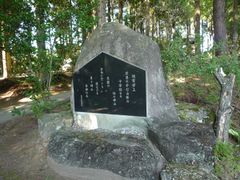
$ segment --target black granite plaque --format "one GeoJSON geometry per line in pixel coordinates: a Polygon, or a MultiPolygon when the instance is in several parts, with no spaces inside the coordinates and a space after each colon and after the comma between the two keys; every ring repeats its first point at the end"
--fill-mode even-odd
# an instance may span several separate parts
{"type": "Polygon", "coordinates": [[[145,71],[135,66],[104,53],[103,52],[84,66],[78,71],[74,73],[73,79],[74,91],[74,95],[75,111],[80,112],[90,112],[99,113],[114,114],[125,115],[142,116],[146,116],[146,78],[145,71]]]}

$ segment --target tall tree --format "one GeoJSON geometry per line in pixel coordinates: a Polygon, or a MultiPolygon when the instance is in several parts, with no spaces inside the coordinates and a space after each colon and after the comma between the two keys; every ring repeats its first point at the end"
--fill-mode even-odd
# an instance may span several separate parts
{"type": "Polygon", "coordinates": [[[152,39],[153,39],[156,31],[156,25],[155,16],[154,12],[153,12],[151,20],[152,24],[151,30],[152,28],[151,35],[152,39]]]}
{"type": "Polygon", "coordinates": [[[2,74],[2,78],[4,79],[8,77],[7,69],[6,54],[5,50],[4,49],[4,45],[3,38],[4,36],[3,31],[3,27],[4,29],[3,24],[4,24],[3,21],[0,21],[0,59],[1,59],[0,63],[0,67],[1,71],[0,72],[1,72],[0,77],[2,74]]]}
{"type": "Polygon", "coordinates": [[[124,5],[123,0],[118,0],[118,9],[119,7],[118,19],[119,23],[122,23],[123,21],[123,7],[124,5]]]}
{"type": "Polygon", "coordinates": [[[151,17],[149,16],[151,16],[150,12],[151,14],[150,9],[150,4],[149,0],[146,0],[145,5],[146,3],[145,7],[146,5],[146,22],[145,20],[146,24],[146,35],[149,36],[150,34],[150,21],[151,17]]]}
{"type": "Polygon", "coordinates": [[[111,8],[112,10],[111,4],[111,0],[107,0],[107,10],[108,8],[107,14],[108,18],[108,22],[111,22],[111,8]]]}
{"type": "Polygon", "coordinates": [[[216,46],[216,56],[219,56],[225,53],[226,53],[227,49],[227,36],[225,20],[226,13],[225,10],[225,0],[213,0],[213,14],[214,32],[214,41],[216,46]]]}
{"type": "MultiPolygon", "coordinates": [[[[78,0],[76,0],[76,5],[73,6],[74,10],[74,18],[72,19],[76,19],[75,27],[74,28],[77,33],[78,37],[80,37],[82,38],[78,38],[79,40],[80,41],[76,44],[81,44],[84,42],[88,35],[92,30],[94,26],[98,23],[100,23],[98,17],[96,17],[96,10],[97,8],[99,12],[99,1],[95,0],[87,0],[87,4],[86,1],[78,0]],[[80,35],[82,34],[82,37],[80,35]],[[97,20],[98,18],[98,22],[97,20]]],[[[103,19],[102,18],[103,24],[106,20],[105,19],[105,15],[101,15],[103,19]]],[[[97,11],[97,15],[99,14],[97,11]]],[[[105,13],[105,11],[102,12],[105,13]]]]}
{"type": "Polygon", "coordinates": [[[200,4],[200,0],[195,0],[195,17],[194,21],[195,33],[195,53],[198,53],[196,54],[200,53],[200,26],[201,22],[200,24],[201,18],[200,4]]]}
{"type": "Polygon", "coordinates": [[[233,49],[235,49],[235,51],[238,47],[238,42],[237,44],[238,38],[238,20],[239,22],[238,17],[238,6],[239,0],[233,0],[233,15],[232,30],[232,37],[233,49]]]}
{"type": "Polygon", "coordinates": [[[110,0],[111,2],[111,16],[113,22],[114,20],[114,13],[115,5],[115,1],[114,0],[110,0]]]}
{"type": "Polygon", "coordinates": [[[102,26],[106,21],[106,0],[99,0],[98,9],[97,14],[99,19],[98,22],[98,26],[102,26]]]}
{"type": "Polygon", "coordinates": [[[35,10],[36,16],[36,24],[37,34],[36,39],[37,37],[38,56],[39,68],[41,71],[39,72],[40,80],[42,91],[44,90],[49,91],[50,85],[50,74],[49,63],[47,58],[46,49],[46,42],[47,38],[46,31],[46,12],[48,5],[47,1],[37,0],[35,0],[35,4],[36,12],[35,10]]]}
{"type": "Polygon", "coordinates": [[[0,51],[1,57],[0,56],[1,59],[2,64],[1,62],[1,64],[2,68],[1,66],[2,70],[2,78],[4,79],[8,77],[7,68],[6,58],[6,54],[5,49],[4,51],[2,47],[0,51]]]}

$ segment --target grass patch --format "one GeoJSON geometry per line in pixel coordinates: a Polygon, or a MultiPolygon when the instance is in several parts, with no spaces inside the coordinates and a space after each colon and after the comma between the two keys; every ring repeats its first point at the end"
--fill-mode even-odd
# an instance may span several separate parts
{"type": "Polygon", "coordinates": [[[240,146],[238,145],[234,145],[230,143],[227,143],[217,142],[214,150],[214,154],[216,158],[215,169],[215,171],[216,175],[222,179],[236,179],[240,174],[240,146]]]}

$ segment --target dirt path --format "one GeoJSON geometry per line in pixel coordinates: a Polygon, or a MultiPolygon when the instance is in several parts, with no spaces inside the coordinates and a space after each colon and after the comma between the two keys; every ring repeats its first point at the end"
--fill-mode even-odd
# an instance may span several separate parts
{"type": "MultiPolygon", "coordinates": [[[[31,103],[29,98],[22,98],[28,101],[23,103],[19,102],[19,99],[17,102],[13,101],[12,103],[7,106],[0,108],[0,124],[4,123],[10,120],[14,119],[13,115],[11,111],[12,111],[14,107],[22,109],[28,114],[30,113],[30,103],[31,103]]],[[[70,100],[70,91],[63,91],[63,92],[56,94],[52,95],[50,99],[60,102],[63,101],[70,100]]],[[[20,100],[21,102],[21,99],[20,100]]]]}
{"type": "MultiPolygon", "coordinates": [[[[32,115],[28,113],[28,115],[16,117],[13,117],[11,111],[14,105],[14,101],[6,105],[2,103],[0,109],[0,180],[64,180],[68,178],[61,177],[51,170],[48,166],[46,158],[47,154],[46,147],[43,143],[40,137],[38,132],[38,128],[37,119],[32,115]]],[[[52,99],[59,101],[63,101],[69,99],[70,94],[69,90],[52,96],[52,99]]],[[[30,103],[16,103],[17,107],[21,107],[29,111],[30,107],[30,103]]]]}

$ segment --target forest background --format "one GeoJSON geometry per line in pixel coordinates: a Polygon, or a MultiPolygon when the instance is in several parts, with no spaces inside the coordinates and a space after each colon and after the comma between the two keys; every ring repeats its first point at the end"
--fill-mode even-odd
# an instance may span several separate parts
{"type": "Polygon", "coordinates": [[[226,1],[222,0],[181,0],[177,1],[138,0],[63,0],[59,1],[55,0],[0,0],[0,20],[1,24],[0,35],[1,53],[0,70],[4,77],[13,77],[19,75],[23,75],[38,85],[35,89],[41,91],[49,89],[52,75],[60,71],[62,66],[68,62],[73,65],[79,54],[83,43],[99,23],[117,21],[126,25],[134,30],[151,37],[155,41],[159,44],[162,52],[162,58],[168,75],[178,72],[182,75],[194,74],[200,76],[211,74],[215,71],[216,67],[224,67],[224,71],[228,73],[233,72],[237,77],[237,84],[240,84],[239,57],[239,38],[238,36],[240,29],[238,25],[239,17],[239,0],[226,1]]]}

